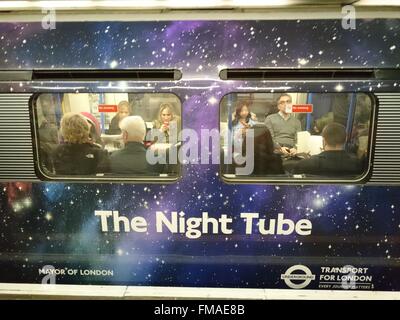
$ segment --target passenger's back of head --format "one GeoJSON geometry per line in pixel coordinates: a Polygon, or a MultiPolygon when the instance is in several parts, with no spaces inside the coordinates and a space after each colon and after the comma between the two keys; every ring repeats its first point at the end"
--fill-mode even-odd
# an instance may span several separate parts
{"type": "Polygon", "coordinates": [[[139,116],[128,116],[123,119],[120,123],[120,128],[122,132],[124,141],[127,142],[137,142],[142,143],[144,140],[146,133],[146,126],[144,120],[139,116]]]}
{"type": "Polygon", "coordinates": [[[327,147],[333,149],[343,149],[344,145],[346,141],[346,131],[345,127],[341,124],[337,123],[330,123],[324,127],[321,134],[324,140],[325,144],[325,150],[326,148],[327,147]]]}
{"type": "Polygon", "coordinates": [[[336,176],[336,177],[361,174],[364,168],[362,162],[353,155],[345,151],[346,135],[346,129],[342,124],[336,123],[330,123],[324,127],[322,134],[324,147],[324,151],[307,159],[300,161],[294,168],[293,173],[298,173],[325,176],[336,176]]]}
{"type": "Polygon", "coordinates": [[[65,143],[58,145],[54,152],[54,167],[56,174],[65,175],[91,175],[100,172],[104,172],[104,167],[108,167],[108,156],[107,151],[102,150],[99,146],[93,143],[90,138],[90,129],[89,124],[83,115],[76,113],[65,113],[61,120],[61,126],[60,130],[65,143]]]}
{"type": "MultiPolygon", "coordinates": [[[[262,124],[257,124],[252,127],[254,136],[254,155],[256,156],[262,154],[266,154],[270,155],[273,154],[274,148],[272,137],[270,132],[266,126],[262,124]]],[[[247,148],[247,143],[244,143],[243,147],[245,152],[247,148]]]]}
{"type": "MultiPolygon", "coordinates": [[[[283,174],[284,172],[282,164],[282,160],[280,156],[274,153],[274,145],[271,134],[267,127],[261,124],[256,124],[249,130],[254,130],[254,166],[253,175],[283,174]]],[[[245,139],[243,145],[244,153],[248,152],[247,139],[245,139]]],[[[251,155],[246,154],[247,160],[251,155]]]]}
{"type": "Polygon", "coordinates": [[[146,160],[146,149],[143,143],[146,133],[146,128],[144,120],[139,116],[128,116],[121,121],[120,126],[125,147],[123,149],[116,151],[111,155],[110,160],[111,169],[112,173],[121,174],[138,174],[142,175],[144,174],[148,175],[152,173],[153,169],[146,160]]]}

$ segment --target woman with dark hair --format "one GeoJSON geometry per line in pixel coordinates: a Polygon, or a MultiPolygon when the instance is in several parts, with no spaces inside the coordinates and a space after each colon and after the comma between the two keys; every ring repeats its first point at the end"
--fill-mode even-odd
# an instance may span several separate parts
{"type": "MultiPolygon", "coordinates": [[[[274,153],[274,145],[271,134],[267,127],[261,124],[257,124],[252,127],[254,131],[254,166],[253,175],[263,175],[284,174],[281,156],[274,153]]],[[[246,138],[243,145],[243,153],[246,154],[246,138]]]]}
{"type": "Polygon", "coordinates": [[[237,142],[242,143],[246,130],[255,125],[256,123],[252,118],[251,113],[249,109],[249,103],[245,101],[239,101],[236,106],[235,112],[234,114],[234,118],[232,122],[232,132],[234,141],[239,141],[237,142]]]}

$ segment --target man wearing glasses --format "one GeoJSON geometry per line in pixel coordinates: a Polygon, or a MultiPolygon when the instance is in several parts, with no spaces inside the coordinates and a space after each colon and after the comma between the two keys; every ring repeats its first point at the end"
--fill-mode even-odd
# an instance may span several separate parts
{"type": "Polygon", "coordinates": [[[296,147],[297,141],[297,132],[301,131],[301,124],[299,120],[294,117],[291,113],[292,97],[288,94],[282,94],[277,101],[279,112],[271,115],[267,116],[265,120],[265,124],[269,130],[272,136],[274,143],[275,149],[283,155],[286,156],[292,156],[296,155],[297,151],[296,147]]]}

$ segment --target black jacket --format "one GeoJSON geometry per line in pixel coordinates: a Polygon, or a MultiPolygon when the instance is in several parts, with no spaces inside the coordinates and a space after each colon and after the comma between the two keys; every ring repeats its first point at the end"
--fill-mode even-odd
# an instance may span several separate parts
{"type": "Polygon", "coordinates": [[[253,175],[265,175],[284,174],[284,170],[283,168],[281,156],[274,154],[261,153],[256,155],[255,154],[253,175]]]}
{"type": "Polygon", "coordinates": [[[108,156],[108,152],[95,145],[90,143],[76,144],[65,143],[58,146],[57,147],[54,152],[53,157],[55,172],[58,175],[92,175],[97,173],[106,171],[108,156]]]}
{"type": "Polygon", "coordinates": [[[112,173],[123,174],[145,174],[147,175],[153,173],[152,167],[148,163],[146,159],[146,149],[142,143],[136,142],[128,142],[122,150],[119,150],[112,153],[110,159],[110,167],[112,173]]]}
{"type": "Polygon", "coordinates": [[[121,130],[119,126],[119,122],[120,120],[118,115],[115,115],[112,119],[108,130],[107,133],[107,134],[112,135],[116,135],[121,134],[121,130]]]}
{"type": "MultiPolygon", "coordinates": [[[[261,152],[254,155],[254,166],[253,171],[251,175],[261,176],[266,175],[274,175],[285,174],[284,170],[281,156],[276,154],[269,154],[265,152],[261,152]]],[[[220,159],[222,166],[222,170],[223,174],[235,174],[235,169],[239,167],[243,167],[246,165],[239,165],[235,164],[234,159],[232,159],[226,163],[225,160],[225,155],[222,149],[220,155],[220,159]]]]}
{"type": "Polygon", "coordinates": [[[334,176],[355,175],[363,173],[363,165],[361,161],[355,157],[342,150],[336,151],[325,151],[308,159],[300,160],[294,168],[293,173],[301,174],[302,173],[307,174],[327,176],[334,176]]]}

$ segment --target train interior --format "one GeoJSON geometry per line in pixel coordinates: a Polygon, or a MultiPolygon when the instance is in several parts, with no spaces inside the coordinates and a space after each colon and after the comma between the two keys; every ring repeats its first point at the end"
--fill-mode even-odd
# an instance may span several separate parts
{"type": "MultiPolygon", "coordinates": [[[[156,141],[152,134],[160,122],[161,112],[160,106],[163,105],[175,120],[176,126],[180,125],[181,111],[179,98],[175,95],[167,93],[148,94],[138,93],[67,93],[63,94],[40,94],[35,101],[35,119],[37,126],[39,157],[39,163],[42,170],[49,175],[57,175],[52,159],[57,145],[64,143],[61,131],[61,120],[65,114],[78,114],[84,117],[90,128],[90,142],[95,144],[110,155],[116,151],[123,149],[124,144],[121,132],[118,125],[123,118],[132,115],[139,116],[145,121],[146,135],[143,142],[145,147],[155,149],[163,153],[178,144],[171,141],[156,141]]],[[[153,172],[148,172],[147,175],[177,175],[177,167],[168,163],[161,168],[157,167],[153,172]]],[[[105,171],[96,171],[96,176],[112,175],[106,167],[105,171]]],[[[131,175],[142,174],[133,171],[131,175]]]]}
{"type": "MultiPolygon", "coordinates": [[[[346,132],[346,138],[343,148],[347,153],[360,160],[358,172],[351,174],[345,173],[341,174],[344,178],[355,177],[365,173],[369,149],[369,141],[373,102],[370,96],[366,94],[350,93],[289,93],[293,106],[299,106],[313,108],[308,110],[293,111],[292,116],[299,120],[301,128],[297,135],[297,152],[295,156],[289,157],[283,157],[284,174],[280,176],[300,178],[305,176],[293,175],[292,168],[299,161],[321,154],[324,150],[322,132],[325,126],[331,123],[336,123],[342,125],[346,132]]],[[[232,131],[235,110],[234,106],[239,100],[247,103],[254,124],[264,125],[268,116],[279,112],[277,105],[277,99],[283,93],[234,93],[225,96],[221,104],[220,114],[221,124],[220,122],[221,132],[232,131]]],[[[222,172],[228,177],[234,176],[235,163],[222,165],[222,172]]],[[[231,142],[227,141],[226,135],[222,134],[222,147],[225,154],[231,142]]],[[[307,177],[313,176],[314,178],[323,179],[329,177],[329,172],[320,174],[307,174],[307,177]]],[[[263,160],[255,158],[255,162],[263,160]]],[[[257,175],[255,172],[252,176],[257,175]]]]}

